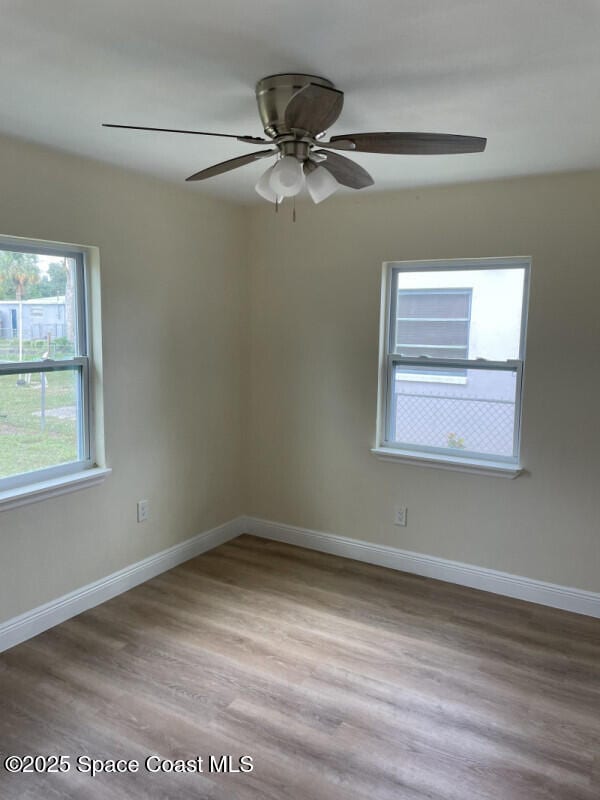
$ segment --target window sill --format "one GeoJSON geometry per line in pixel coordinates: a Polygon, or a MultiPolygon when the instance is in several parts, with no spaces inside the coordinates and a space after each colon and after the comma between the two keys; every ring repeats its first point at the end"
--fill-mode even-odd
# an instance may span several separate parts
{"type": "Polygon", "coordinates": [[[470,459],[462,459],[450,456],[421,454],[414,452],[399,449],[383,447],[377,447],[370,450],[380,460],[440,469],[457,471],[467,473],[514,479],[523,472],[523,468],[519,465],[496,462],[481,461],[470,459]]]}
{"type": "Polygon", "coordinates": [[[0,492],[0,511],[5,511],[18,507],[94,486],[103,482],[107,476],[113,471],[109,468],[94,467],[83,471],[44,481],[0,492]]]}

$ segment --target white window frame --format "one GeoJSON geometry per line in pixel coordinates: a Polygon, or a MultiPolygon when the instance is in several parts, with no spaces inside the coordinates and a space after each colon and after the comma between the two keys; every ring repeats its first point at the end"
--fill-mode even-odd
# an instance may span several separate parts
{"type": "Polygon", "coordinates": [[[79,400],[81,412],[79,421],[78,442],[78,460],[0,479],[0,511],[99,483],[112,471],[108,467],[98,465],[97,439],[94,396],[94,366],[88,258],[91,248],[67,244],[0,236],[0,250],[52,256],[74,260],[75,295],[75,356],[71,358],[18,362],[0,362],[0,376],[64,371],[79,372],[79,400]]]}
{"type": "Polygon", "coordinates": [[[381,306],[379,375],[376,442],[371,451],[380,458],[405,463],[417,463],[427,466],[515,478],[521,472],[520,453],[522,414],[522,402],[531,262],[531,257],[524,257],[459,259],[407,262],[387,262],[383,263],[381,306]],[[395,272],[486,270],[496,269],[524,269],[521,329],[518,359],[495,361],[484,359],[438,359],[423,357],[403,356],[394,351],[392,336],[392,315],[395,304],[392,295],[395,272]],[[397,364],[413,367],[430,367],[508,371],[516,373],[515,415],[512,456],[487,456],[462,450],[460,455],[451,453],[446,449],[399,443],[390,439],[394,371],[397,364]]]}

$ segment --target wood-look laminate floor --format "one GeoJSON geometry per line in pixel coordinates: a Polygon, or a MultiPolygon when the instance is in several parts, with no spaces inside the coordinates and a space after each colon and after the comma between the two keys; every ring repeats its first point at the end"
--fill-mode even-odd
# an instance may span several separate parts
{"type": "Polygon", "coordinates": [[[231,800],[600,800],[600,621],[247,536],[243,536],[0,655],[0,753],[69,755],[72,769],[65,774],[9,774],[0,766],[1,800],[157,798],[231,800]],[[151,774],[142,764],[152,754],[171,760],[223,754],[253,756],[251,773],[151,774]],[[103,759],[137,759],[141,765],[138,774],[92,776],[75,768],[78,755],[103,759]]]}

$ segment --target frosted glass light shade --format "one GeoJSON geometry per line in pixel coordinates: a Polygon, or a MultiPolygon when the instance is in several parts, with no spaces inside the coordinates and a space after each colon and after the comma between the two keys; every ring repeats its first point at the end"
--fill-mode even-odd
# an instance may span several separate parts
{"type": "Polygon", "coordinates": [[[298,194],[302,189],[304,182],[304,175],[301,162],[292,156],[283,156],[274,166],[270,174],[269,181],[270,187],[275,194],[285,197],[290,197],[298,194]]]}
{"type": "Polygon", "coordinates": [[[323,167],[318,167],[307,175],[306,180],[307,189],[313,201],[317,204],[326,199],[330,196],[339,188],[339,184],[330,172],[323,167]]]}
{"type": "Polygon", "coordinates": [[[256,184],[255,189],[257,193],[269,202],[274,203],[281,201],[281,197],[271,188],[270,181],[275,164],[266,170],[256,184]]]}

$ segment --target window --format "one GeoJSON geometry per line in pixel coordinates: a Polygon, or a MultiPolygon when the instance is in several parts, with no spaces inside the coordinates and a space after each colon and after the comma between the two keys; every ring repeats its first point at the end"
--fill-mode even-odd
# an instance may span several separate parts
{"type": "Polygon", "coordinates": [[[15,489],[76,474],[94,465],[94,448],[90,412],[91,405],[90,366],[91,350],[89,337],[86,268],[86,250],[72,247],[11,240],[0,240],[0,492],[2,501],[15,489]]]}
{"type": "Polygon", "coordinates": [[[446,465],[485,467],[514,474],[519,468],[521,397],[525,348],[525,329],[530,266],[529,259],[515,258],[439,262],[393,263],[384,265],[383,319],[381,353],[377,453],[398,458],[415,458],[446,465]]]}

